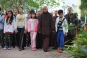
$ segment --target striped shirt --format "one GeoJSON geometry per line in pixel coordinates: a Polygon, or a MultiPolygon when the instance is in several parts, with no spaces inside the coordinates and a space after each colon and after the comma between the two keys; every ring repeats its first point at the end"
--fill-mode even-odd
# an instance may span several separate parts
{"type": "Polygon", "coordinates": [[[61,23],[62,24],[62,19],[59,19],[58,25],[57,25],[57,28],[59,28],[59,30],[63,30],[61,23]],[[61,26],[60,25],[61,25],[61,26]],[[60,27],[59,26],[60,26],[60,27]]]}

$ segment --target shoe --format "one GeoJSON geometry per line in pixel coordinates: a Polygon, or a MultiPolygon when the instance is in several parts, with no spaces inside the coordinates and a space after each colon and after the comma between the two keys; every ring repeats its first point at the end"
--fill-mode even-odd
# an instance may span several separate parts
{"type": "Polygon", "coordinates": [[[47,49],[44,49],[44,52],[47,52],[47,49]]]}
{"type": "Polygon", "coordinates": [[[64,52],[60,49],[56,50],[60,53],[64,52]]]}
{"type": "Polygon", "coordinates": [[[25,48],[22,48],[23,51],[25,48]]]}
{"type": "Polygon", "coordinates": [[[8,49],[7,48],[7,46],[4,46],[4,50],[8,49]]]}
{"type": "Polygon", "coordinates": [[[58,49],[55,47],[53,48],[52,49],[56,50],[54,49],[58,49]]]}
{"type": "Polygon", "coordinates": [[[19,51],[22,51],[22,49],[19,49],[19,51]]]}
{"type": "Polygon", "coordinates": [[[9,45],[8,50],[11,50],[11,47],[9,45]]]}
{"type": "Polygon", "coordinates": [[[36,48],[32,48],[32,51],[36,51],[36,48]]]}

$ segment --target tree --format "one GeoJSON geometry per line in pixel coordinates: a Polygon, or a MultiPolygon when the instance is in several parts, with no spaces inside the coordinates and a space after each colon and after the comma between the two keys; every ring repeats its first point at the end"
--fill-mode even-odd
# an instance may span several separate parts
{"type": "Polygon", "coordinates": [[[53,7],[57,6],[58,7],[60,5],[59,2],[58,2],[55,0],[36,0],[34,1],[38,1],[39,7],[43,6],[45,4],[48,6],[52,6],[53,7]]]}
{"type": "Polygon", "coordinates": [[[81,0],[81,6],[80,4],[81,14],[83,18],[85,14],[85,13],[87,10],[87,0],[81,0]]]}
{"type": "Polygon", "coordinates": [[[24,6],[24,3],[26,3],[26,6],[24,7],[30,8],[28,7],[33,7],[38,8],[39,6],[39,5],[36,1],[30,0],[0,0],[0,3],[3,9],[11,8],[12,9],[16,9],[20,6],[24,6]]]}

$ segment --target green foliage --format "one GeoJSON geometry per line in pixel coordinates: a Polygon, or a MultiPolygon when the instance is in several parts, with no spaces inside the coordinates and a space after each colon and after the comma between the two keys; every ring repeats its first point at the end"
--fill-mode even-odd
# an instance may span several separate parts
{"type": "Polygon", "coordinates": [[[81,15],[83,18],[85,14],[84,14],[86,10],[87,12],[87,0],[81,0],[81,4],[80,7],[81,11],[81,15]]]}
{"type": "Polygon", "coordinates": [[[70,57],[75,58],[87,58],[87,32],[82,29],[81,28],[76,37],[77,39],[72,42],[75,44],[68,46],[67,50],[69,54],[70,53],[73,55],[70,57]]]}
{"type": "Polygon", "coordinates": [[[24,6],[24,3],[26,3],[26,7],[30,7],[28,6],[38,8],[39,6],[39,5],[36,1],[30,0],[0,0],[0,4],[4,10],[5,9],[9,8],[14,9],[15,8],[16,9],[20,6],[24,6]]]}

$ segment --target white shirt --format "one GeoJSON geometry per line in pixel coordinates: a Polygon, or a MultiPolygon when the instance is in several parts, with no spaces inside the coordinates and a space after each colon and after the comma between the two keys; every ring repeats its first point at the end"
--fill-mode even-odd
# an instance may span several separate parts
{"type": "Polygon", "coordinates": [[[35,23],[34,25],[35,19],[30,19],[30,25],[31,29],[29,30],[34,31],[34,27],[35,23]]]}

